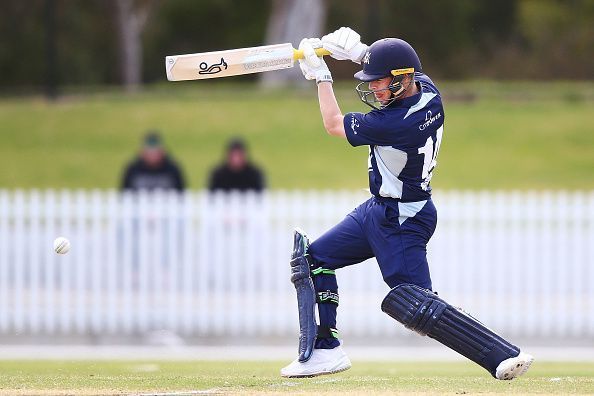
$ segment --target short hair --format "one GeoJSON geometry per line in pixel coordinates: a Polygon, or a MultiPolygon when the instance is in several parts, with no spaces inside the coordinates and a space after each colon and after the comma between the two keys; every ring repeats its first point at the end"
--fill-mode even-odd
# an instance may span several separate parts
{"type": "Polygon", "coordinates": [[[236,150],[247,151],[247,146],[245,142],[242,138],[238,137],[235,137],[230,140],[227,145],[227,152],[232,152],[230,151],[236,150]]]}
{"type": "Polygon", "coordinates": [[[149,130],[144,137],[143,142],[144,146],[147,147],[161,147],[162,145],[162,140],[160,134],[155,130],[149,130]]]}

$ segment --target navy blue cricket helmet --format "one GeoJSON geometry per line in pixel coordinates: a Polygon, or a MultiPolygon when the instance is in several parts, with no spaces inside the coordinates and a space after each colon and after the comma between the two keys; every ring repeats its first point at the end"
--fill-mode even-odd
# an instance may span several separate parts
{"type": "Polygon", "coordinates": [[[396,75],[395,72],[413,68],[415,72],[421,72],[422,68],[420,60],[417,54],[410,44],[401,39],[393,38],[384,38],[373,43],[368,49],[363,59],[363,69],[355,74],[354,77],[362,81],[368,82],[392,75],[396,75]]]}
{"type": "Polygon", "coordinates": [[[423,71],[419,57],[412,46],[402,39],[392,38],[384,38],[373,43],[368,49],[363,58],[363,69],[355,74],[354,77],[361,81],[356,87],[356,91],[363,102],[375,109],[380,109],[390,105],[395,100],[403,96],[414,80],[414,73],[423,71]],[[391,76],[392,80],[388,87],[383,90],[391,90],[390,100],[379,101],[375,95],[379,90],[370,90],[363,87],[365,83],[391,76]],[[407,75],[412,75],[407,84],[403,84],[407,75]]]}

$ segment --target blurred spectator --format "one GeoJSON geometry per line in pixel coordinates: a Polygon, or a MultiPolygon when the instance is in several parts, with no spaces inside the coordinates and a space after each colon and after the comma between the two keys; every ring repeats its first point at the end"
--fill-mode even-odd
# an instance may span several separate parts
{"type": "Polygon", "coordinates": [[[233,190],[244,191],[252,190],[260,192],[265,188],[265,181],[263,173],[258,167],[249,161],[246,144],[241,138],[234,138],[227,145],[224,162],[211,171],[208,187],[210,191],[222,190],[223,191],[229,191],[233,190]]]}
{"type": "Polygon", "coordinates": [[[160,135],[155,131],[149,131],[144,139],[140,154],[127,167],[124,174],[121,186],[122,190],[153,190],[158,189],[183,191],[185,187],[185,183],[182,172],[177,164],[167,152],[163,146],[160,135]]]}

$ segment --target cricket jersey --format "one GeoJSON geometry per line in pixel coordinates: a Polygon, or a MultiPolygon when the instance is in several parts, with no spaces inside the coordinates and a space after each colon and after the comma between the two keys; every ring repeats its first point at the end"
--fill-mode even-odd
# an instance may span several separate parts
{"type": "Polygon", "coordinates": [[[422,73],[415,73],[415,79],[420,89],[419,93],[410,97],[395,101],[385,108],[367,113],[347,113],[344,118],[344,126],[347,139],[352,146],[369,145],[368,171],[370,192],[376,197],[392,198],[400,202],[418,202],[430,199],[431,193],[430,181],[437,162],[437,157],[443,133],[444,113],[440,93],[430,78],[422,73]]]}

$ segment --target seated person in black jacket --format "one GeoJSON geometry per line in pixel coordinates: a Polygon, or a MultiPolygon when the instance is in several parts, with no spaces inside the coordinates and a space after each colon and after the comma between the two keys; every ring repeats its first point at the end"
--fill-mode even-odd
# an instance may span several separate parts
{"type": "Polygon", "coordinates": [[[211,192],[217,190],[228,191],[234,190],[245,191],[251,190],[261,192],[265,187],[265,182],[263,172],[256,166],[249,161],[245,142],[239,138],[235,138],[228,143],[226,151],[226,157],[224,162],[211,171],[209,183],[208,187],[211,192]]]}
{"type": "Polygon", "coordinates": [[[156,132],[152,131],[145,136],[142,148],[140,154],[126,168],[121,185],[122,190],[157,190],[155,189],[183,191],[185,187],[185,183],[183,175],[180,169],[174,160],[168,155],[163,146],[160,136],[156,132]]]}

